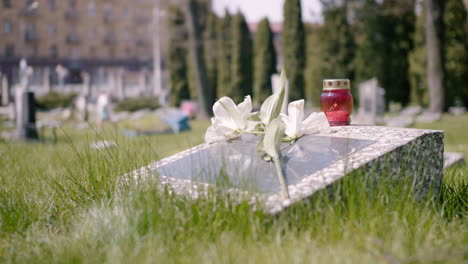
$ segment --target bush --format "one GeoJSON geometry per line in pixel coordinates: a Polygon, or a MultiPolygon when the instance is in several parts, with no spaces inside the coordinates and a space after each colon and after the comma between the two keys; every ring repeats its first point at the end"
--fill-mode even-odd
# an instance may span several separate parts
{"type": "Polygon", "coordinates": [[[60,107],[65,108],[71,106],[73,102],[77,95],[76,93],[60,93],[53,91],[50,92],[36,98],[36,105],[38,109],[46,110],[49,109],[58,108],[60,107]]]}
{"type": "Polygon", "coordinates": [[[137,98],[128,98],[120,102],[118,102],[114,110],[118,112],[126,111],[133,112],[143,109],[149,109],[153,110],[159,108],[158,98],[156,97],[141,97],[137,98]]]}

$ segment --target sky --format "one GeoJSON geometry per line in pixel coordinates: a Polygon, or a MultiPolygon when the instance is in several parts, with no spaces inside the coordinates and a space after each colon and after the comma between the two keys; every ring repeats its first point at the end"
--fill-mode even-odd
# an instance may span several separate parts
{"type": "MultiPolygon", "coordinates": [[[[236,12],[240,9],[245,16],[248,22],[258,22],[263,18],[267,16],[271,22],[279,22],[283,20],[283,6],[284,0],[213,0],[213,8],[216,13],[220,15],[224,14],[225,7],[232,13],[236,12]]],[[[321,22],[321,7],[320,0],[301,0],[302,8],[302,17],[305,22],[321,22]]]]}

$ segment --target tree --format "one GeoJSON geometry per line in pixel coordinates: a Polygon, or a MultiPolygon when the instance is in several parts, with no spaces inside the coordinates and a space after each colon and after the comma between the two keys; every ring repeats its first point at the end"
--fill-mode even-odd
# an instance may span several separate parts
{"type": "Polygon", "coordinates": [[[365,0],[363,6],[357,10],[355,27],[357,32],[356,37],[356,43],[357,45],[353,65],[355,69],[355,78],[356,84],[360,83],[375,77],[380,78],[382,75],[383,54],[382,49],[385,39],[382,35],[380,24],[381,24],[379,12],[380,8],[375,0],[365,0]]]}
{"type": "Polygon", "coordinates": [[[211,111],[211,106],[206,103],[206,96],[208,93],[207,76],[203,58],[203,50],[201,38],[202,33],[200,25],[197,21],[197,6],[195,0],[186,0],[185,4],[183,5],[186,18],[188,35],[188,47],[191,65],[194,74],[198,97],[198,102],[199,108],[198,113],[198,117],[202,119],[206,119],[211,111]]]}
{"type": "Polygon", "coordinates": [[[398,102],[404,105],[408,104],[410,96],[409,67],[409,54],[412,50],[414,29],[415,25],[414,0],[384,0],[382,7],[382,28],[381,32],[384,37],[385,41],[381,50],[383,51],[383,67],[379,81],[386,91],[386,96],[387,102],[398,102]]]}
{"type": "Polygon", "coordinates": [[[253,71],[254,75],[254,85],[253,100],[255,106],[259,106],[272,92],[271,76],[276,72],[276,54],[273,42],[273,34],[271,30],[268,18],[264,18],[259,24],[257,30],[254,40],[254,67],[253,71]]]}
{"type": "Polygon", "coordinates": [[[444,49],[443,45],[444,27],[443,20],[444,4],[444,0],[426,0],[426,38],[428,62],[427,67],[428,84],[430,100],[429,110],[434,113],[441,113],[444,108],[445,97],[444,88],[444,76],[445,72],[444,57],[443,53],[444,49]]]}
{"type": "Polygon", "coordinates": [[[321,53],[322,51],[323,60],[321,73],[324,78],[346,78],[353,79],[354,72],[351,64],[353,60],[354,41],[350,26],[347,20],[347,4],[341,5],[326,5],[324,12],[324,25],[319,31],[322,48],[321,53]]]}
{"type": "Polygon", "coordinates": [[[409,69],[409,54],[413,47],[413,35],[415,23],[414,4],[414,0],[384,0],[381,4],[374,0],[366,0],[363,4],[357,11],[356,27],[357,35],[356,39],[357,45],[357,50],[354,62],[354,66],[356,70],[356,79],[358,83],[377,76],[379,84],[383,86],[386,92],[386,100],[387,104],[391,102],[398,102],[405,105],[409,102],[410,92],[409,69]]]}
{"type": "Polygon", "coordinates": [[[221,18],[217,25],[217,48],[217,71],[218,75],[217,84],[217,98],[228,95],[231,88],[231,73],[230,69],[231,55],[231,16],[226,9],[225,16],[221,18]]]}
{"type": "Polygon", "coordinates": [[[244,17],[239,11],[233,18],[232,23],[232,41],[231,46],[232,50],[231,61],[231,81],[232,85],[228,94],[234,101],[239,102],[243,101],[244,96],[252,94],[252,66],[253,62],[252,53],[252,41],[248,27],[244,17]]]}
{"type": "Polygon", "coordinates": [[[185,45],[188,37],[186,32],[184,15],[181,9],[171,5],[168,9],[169,15],[169,19],[168,23],[171,34],[170,34],[169,56],[168,64],[170,80],[170,101],[172,106],[178,106],[183,99],[190,99],[190,94],[189,90],[188,77],[187,60],[188,52],[185,45]]]}
{"type": "Polygon", "coordinates": [[[289,87],[289,98],[291,101],[304,98],[304,78],[305,56],[306,52],[305,47],[305,38],[304,27],[301,15],[301,5],[300,0],[285,0],[284,7],[284,17],[282,37],[282,41],[284,60],[284,65],[286,73],[288,77],[289,87]]]}
{"type": "Polygon", "coordinates": [[[308,103],[315,107],[320,107],[320,98],[322,91],[323,86],[322,83],[323,79],[326,78],[321,72],[324,61],[323,61],[321,40],[319,35],[320,27],[316,26],[311,26],[307,28],[307,47],[310,47],[307,49],[306,76],[306,84],[305,97],[308,103]]]}
{"type": "Polygon", "coordinates": [[[207,72],[209,91],[208,99],[207,101],[209,105],[213,105],[215,101],[216,97],[217,77],[217,43],[216,26],[219,20],[215,13],[210,12],[207,19],[207,23],[206,28],[204,34],[204,47],[205,63],[207,72]]]}
{"type": "Polygon", "coordinates": [[[467,24],[467,15],[465,7],[462,0],[445,0],[445,10],[443,19],[445,27],[444,38],[444,42],[445,48],[444,52],[445,58],[445,67],[446,73],[445,77],[446,97],[445,106],[447,107],[451,106],[458,101],[464,100],[464,104],[468,107],[468,86],[466,83],[468,79],[468,31],[462,26],[467,24]]]}
{"type": "Polygon", "coordinates": [[[410,97],[410,101],[415,104],[426,107],[429,105],[429,98],[427,84],[427,55],[425,33],[425,8],[424,3],[420,3],[421,11],[417,17],[413,43],[414,43],[414,47],[409,56],[409,73],[411,88],[410,97]]]}

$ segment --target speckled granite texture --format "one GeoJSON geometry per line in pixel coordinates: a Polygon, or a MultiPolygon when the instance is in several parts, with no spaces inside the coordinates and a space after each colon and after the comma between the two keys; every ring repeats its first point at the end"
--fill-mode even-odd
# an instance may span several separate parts
{"type": "MultiPolygon", "coordinates": [[[[306,198],[336,181],[357,168],[365,168],[368,174],[377,177],[381,176],[381,171],[391,172],[391,177],[413,176],[418,196],[424,196],[430,193],[437,193],[443,178],[444,152],[443,137],[443,131],[383,127],[373,126],[353,126],[333,127],[331,134],[325,134],[321,136],[373,140],[375,143],[350,154],[345,158],[306,177],[292,185],[288,185],[291,199],[283,199],[279,193],[251,193],[252,199],[261,201],[265,210],[273,214],[278,212],[298,201],[306,198]]],[[[163,175],[157,175],[160,186],[169,186],[171,190],[178,194],[189,195],[194,198],[204,194],[210,185],[206,183],[196,183],[190,180],[174,178],[163,175]]],[[[129,177],[139,181],[151,175],[160,167],[212,146],[214,144],[202,144],[149,165],[126,175],[124,179],[129,177]]],[[[246,192],[238,189],[229,189],[228,192],[246,194],[246,192]]]]}

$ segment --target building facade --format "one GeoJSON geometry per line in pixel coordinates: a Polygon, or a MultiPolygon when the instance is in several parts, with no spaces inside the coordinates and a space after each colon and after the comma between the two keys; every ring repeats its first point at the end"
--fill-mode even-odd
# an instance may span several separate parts
{"type": "MultiPolygon", "coordinates": [[[[66,69],[67,74],[64,78],[65,84],[78,84],[82,82],[82,73],[85,71],[90,74],[92,84],[98,86],[109,82],[109,78],[116,74],[123,72],[144,72],[149,83],[151,79],[151,72],[153,65],[155,23],[165,24],[163,19],[155,21],[155,0],[0,0],[0,70],[11,85],[18,83],[19,77],[19,63],[22,58],[26,59],[28,65],[33,67],[33,75],[30,79],[31,85],[38,85],[46,83],[53,85],[58,83],[58,74],[56,70],[58,65],[66,69]]],[[[159,3],[160,10],[164,9],[164,3],[159,3]]],[[[164,40],[160,40],[162,44],[164,50],[164,40]]],[[[163,24],[158,28],[165,29],[163,24]]]]}

